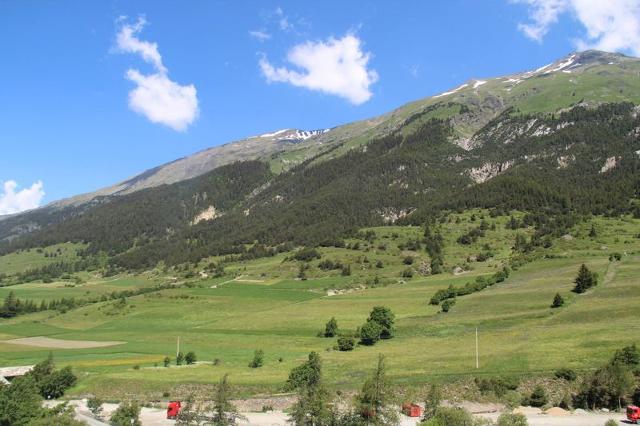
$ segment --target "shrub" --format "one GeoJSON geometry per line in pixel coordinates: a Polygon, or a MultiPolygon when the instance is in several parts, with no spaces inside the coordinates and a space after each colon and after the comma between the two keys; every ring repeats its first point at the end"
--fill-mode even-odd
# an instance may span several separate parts
{"type": "Polygon", "coordinates": [[[384,264],[383,264],[382,260],[378,260],[376,263],[376,268],[380,269],[384,268],[384,264]]]}
{"type": "Polygon", "coordinates": [[[254,353],[254,357],[250,363],[249,362],[249,367],[252,368],[259,368],[263,366],[264,364],[264,354],[263,350],[256,350],[254,353]]]}
{"type": "Polygon", "coordinates": [[[95,417],[100,417],[102,413],[102,406],[103,402],[100,398],[96,397],[92,397],[87,400],[87,406],[88,408],[95,417]]]}
{"type": "Polygon", "coordinates": [[[548,403],[548,398],[547,394],[545,390],[542,386],[538,385],[534,389],[529,398],[529,405],[536,407],[542,407],[548,403]]]}
{"type": "Polygon", "coordinates": [[[139,419],[140,407],[137,403],[133,402],[122,402],[118,407],[113,413],[110,418],[110,424],[114,426],[141,426],[142,424],[139,419]]]}
{"type": "Polygon", "coordinates": [[[192,351],[191,351],[187,353],[185,357],[185,362],[189,365],[191,365],[195,363],[197,359],[196,356],[196,354],[192,351]]]}
{"type": "Polygon", "coordinates": [[[617,252],[613,253],[609,256],[609,261],[620,261],[622,257],[622,254],[617,252]]]}
{"type": "Polygon", "coordinates": [[[361,327],[360,331],[360,335],[361,343],[365,345],[374,345],[380,338],[382,328],[377,322],[369,320],[361,327]]]}
{"type": "Polygon", "coordinates": [[[168,356],[166,356],[163,361],[164,368],[165,367],[169,367],[171,360],[168,356]]]}
{"type": "Polygon", "coordinates": [[[604,426],[617,426],[619,424],[616,420],[612,419],[610,419],[605,422],[604,426]]]}
{"type": "Polygon", "coordinates": [[[341,351],[350,351],[354,349],[355,345],[355,341],[353,338],[349,337],[339,337],[337,343],[338,349],[341,351]]]}
{"type": "Polygon", "coordinates": [[[456,299],[446,299],[442,304],[441,308],[442,312],[447,313],[448,313],[453,305],[455,305],[456,301],[456,299]]]}
{"type": "Polygon", "coordinates": [[[522,414],[518,414],[504,413],[499,416],[496,426],[529,426],[526,417],[522,414]]]}
{"type": "Polygon", "coordinates": [[[327,323],[325,327],[324,337],[334,337],[338,332],[338,325],[337,321],[333,316],[327,323]]]}
{"type": "Polygon", "coordinates": [[[77,378],[72,372],[71,367],[67,366],[44,377],[38,384],[42,396],[48,399],[54,399],[63,396],[65,391],[76,383],[77,378]]]}
{"type": "Polygon", "coordinates": [[[176,365],[182,365],[184,361],[184,354],[182,352],[178,352],[176,359],[176,365]]]}
{"type": "Polygon", "coordinates": [[[406,256],[403,260],[403,264],[408,265],[412,265],[414,262],[414,258],[411,256],[406,256]]]}
{"type": "Polygon", "coordinates": [[[439,407],[436,411],[435,415],[430,419],[422,423],[422,426],[450,426],[454,425],[459,426],[474,426],[475,422],[473,416],[466,410],[462,408],[452,407],[439,407]]]}
{"type": "Polygon", "coordinates": [[[321,256],[319,252],[314,248],[305,248],[307,247],[300,249],[299,251],[295,253],[294,258],[295,259],[299,261],[303,261],[308,262],[313,260],[317,258],[317,259],[321,258],[321,256]]]}
{"type": "Polygon", "coordinates": [[[595,371],[590,377],[586,379],[579,393],[576,397],[576,401],[577,405],[587,408],[594,409],[604,407],[612,409],[620,408],[625,397],[633,389],[634,383],[634,378],[628,366],[620,363],[608,364],[595,371]]]}
{"type": "Polygon", "coordinates": [[[551,305],[551,308],[559,308],[563,306],[564,306],[565,302],[561,295],[558,293],[556,293],[556,294],[551,305]]]}
{"type": "Polygon", "coordinates": [[[407,268],[402,272],[401,276],[404,278],[412,278],[413,276],[413,271],[411,268],[407,268]]]}
{"type": "Polygon", "coordinates": [[[627,366],[631,368],[634,368],[640,365],[640,354],[635,344],[633,344],[616,351],[611,362],[614,364],[619,363],[627,366]]]}
{"type": "Polygon", "coordinates": [[[496,377],[492,378],[480,379],[476,378],[475,380],[477,385],[482,394],[490,393],[494,393],[496,396],[501,397],[505,395],[509,390],[516,390],[519,384],[518,378],[512,377],[496,377]]]}
{"type": "Polygon", "coordinates": [[[381,329],[380,338],[384,339],[388,339],[393,337],[395,316],[392,311],[388,308],[383,306],[375,306],[372,310],[369,316],[368,321],[373,321],[380,325],[381,329]]]}
{"type": "Polygon", "coordinates": [[[561,368],[557,370],[556,370],[554,374],[556,378],[563,379],[567,381],[575,381],[577,377],[577,375],[575,371],[571,369],[567,368],[561,368]]]}

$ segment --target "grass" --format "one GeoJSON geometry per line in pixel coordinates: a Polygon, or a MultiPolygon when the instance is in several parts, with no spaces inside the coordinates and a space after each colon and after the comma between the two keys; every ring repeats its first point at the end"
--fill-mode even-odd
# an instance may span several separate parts
{"type": "MultiPolygon", "coordinates": [[[[375,241],[356,240],[361,248],[320,248],[323,258],[351,264],[352,276],[341,276],[340,271],[320,272],[315,259],[307,272],[308,280],[297,280],[298,262],[286,259],[291,253],[226,266],[226,277],[199,280],[192,285],[129,298],[123,308],[115,300],[87,306],[64,313],[43,312],[0,322],[0,339],[44,335],[61,339],[125,341],[124,345],[95,349],[57,350],[53,353],[59,365],[72,365],[82,377],[71,395],[91,393],[115,399],[131,393],[159,399],[164,391],[180,396],[185,384],[212,384],[227,372],[243,394],[279,391],[290,370],[304,360],[311,350],[321,353],[329,386],[343,389],[358,388],[381,352],[387,356],[388,372],[394,383],[405,386],[419,386],[430,380],[446,380],[467,375],[544,374],[559,368],[592,369],[609,358],[615,349],[635,341],[640,324],[637,309],[640,299],[637,278],[640,274],[640,220],[629,218],[596,218],[575,227],[570,238],[557,238],[545,255],[513,272],[508,280],[480,292],[459,298],[450,313],[444,314],[427,302],[435,291],[451,284],[462,285],[477,276],[493,273],[507,258],[516,232],[531,233],[529,229],[515,231],[504,229],[508,217],[491,218],[480,210],[451,216],[451,221],[440,225],[446,241],[445,256],[447,271],[459,264],[470,270],[460,275],[445,274],[402,279],[399,274],[408,267],[401,260],[408,255],[417,257],[412,268],[428,258],[423,250],[413,252],[399,249],[398,244],[422,235],[421,227],[374,227],[375,241]],[[341,330],[353,331],[364,322],[373,306],[388,305],[396,315],[397,336],[371,347],[359,347],[349,354],[332,350],[336,340],[316,337],[328,319],[335,316],[341,330]],[[600,285],[582,296],[572,293],[572,280],[583,262],[600,275],[600,285]],[[174,358],[178,336],[183,351],[195,350],[201,365],[159,368],[165,355],[174,358]],[[482,217],[497,226],[474,244],[463,246],[454,241],[479,223],[482,217]],[[265,350],[266,365],[258,370],[247,367],[255,349],[265,350]],[[468,262],[468,257],[481,251],[489,243],[495,256],[485,262],[468,262]],[[549,307],[556,292],[561,292],[568,305],[555,311],[549,307]],[[475,328],[479,330],[480,370],[475,370],[475,328]],[[360,289],[377,275],[385,285],[360,289]],[[622,262],[609,262],[610,252],[623,252],[622,262]],[[353,289],[340,295],[327,296],[327,289],[353,289]],[[587,237],[593,223],[599,234],[594,238],[587,237]],[[374,266],[379,259],[385,264],[382,270],[374,266]]],[[[81,288],[67,288],[58,284],[31,283],[12,287],[20,297],[52,298],[85,292],[103,292],[149,284],[155,281],[147,276],[91,281],[81,288]]],[[[0,365],[32,364],[46,357],[48,350],[0,343],[0,365]]]]}

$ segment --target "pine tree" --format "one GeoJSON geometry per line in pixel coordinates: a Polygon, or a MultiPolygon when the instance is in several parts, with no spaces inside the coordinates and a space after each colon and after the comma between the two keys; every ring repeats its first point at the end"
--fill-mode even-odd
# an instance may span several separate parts
{"type": "Polygon", "coordinates": [[[324,386],[322,379],[321,359],[317,353],[311,352],[308,357],[308,361],[292,370],[286,385],[298,391],[298,400],[293,407],[291,414],[291,421],[297,425],[313,426],[326,424],[331,414],[328,406],[329,400],[329,395],[324,386]]]}
{"type": "Polygon", "coordinates": [[[327,323],[325,327],[324,337],[335,337],[338,332],[338,325],[337,321],[333,316],[327,323]]]}
{"type": "Polygon", "coordinates": [[[590,238],[594,238],[597,237],[597,233],[594,225],[592,224],[590,231],[588,235],[590,238]]]}
{"type": "Polygon", "coordinates": [[[214,399],[213,414],[214,412],[213,424],[217,426],[226,426],[235,425],[238,419],[244,418],[239,413],[235,405],[230,402],[231,397],[230,386],[228,382],[228,376],[226,373],[219,383],[217,387],[214,399]]]}
{"type": "Polygon", "coordinates": [[[563,306],[565,302],[561,295],[558,293],[555,294],[551,307],[554,308],[558,308],[563,306]]]}
{"type": "Polygon", "coordinates": [[[391,392],[389,384],[386,377],[384,357],[381,353],[378,359],[377,367],[373,374],[364,384],[362,390],[357,398],[360,405],[359,410],[361,415],[368,424],[385,425],[395,425],[399,423],[398,415],[391,403],[391,392]]]}
{"type": "Polygon", "coordinates": [[[587,268],[585,264],[582,264],[579,270],[578,275],[574,281],[575,285],[573,292],[577,293],[584,293],[589,289],[597,284],[597,276],[587,268]]]}

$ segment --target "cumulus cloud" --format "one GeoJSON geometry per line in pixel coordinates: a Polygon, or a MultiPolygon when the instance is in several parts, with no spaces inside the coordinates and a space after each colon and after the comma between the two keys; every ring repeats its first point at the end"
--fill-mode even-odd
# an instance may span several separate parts
{"type": "Polygon", "coordinates": [[[3,183],[3,191],[0,195],[0,215],[13,214],[39,207],[45,193],[43,189],[43,183],[40,181],[33,183],[30,188],[23,189],[16,192],[18,185],[15,181],[10,180],[3,183]]]}
{"type": "Polygon", "coordinates": [[[345,98],[352,103],[358,105],[368,101],[372,95],[369,87],[379,79],[376,71],[367,68],[371,55],[362,51],[361,42],[356,36],[349,34],[340,39],[330,38],[326,41],[313,42],[309,41],[295,46],[288,52],[287,59],[297,70],[284,67],[274,67],[264,55],[259,62],[261,70],[268,82],[281,82],[345,98]]]}
{"type": "Polygon", "coordinates": [[[195,120],[199,114],[197,92],[194,85],[180,85],[169,78],[167,69],[164,65],[158,47],[157,43],[141,40],[137,37],[146,24],[145,18],[139,18],[135,24],[123,23],[116,37],[116,48],[123,53],[138,54],[146,62],[152,65],[155,72],[148,74],[144,74],[135,69],[129,69],[126,74],[126,78],[136,84],[136,88],[132,89],[129,94],[129,107],[134,111],[144,116],[152,122],[165,125],[177,131],[185,131],[195,120]]]}
{"type": "Polygon", "coordinates": [[[529,14],[531,22],[519,25],[520,30],[529,38],[541,42],[553,24],[557,23],[559,18],[563,14],[569,14],[579,21],[585,29],[584,37],[576,39],[576,46],[582,50],[594,48],[599,50],[628,52],[640,57],[640,0],[515,0],[529,6],[529,14]]]}

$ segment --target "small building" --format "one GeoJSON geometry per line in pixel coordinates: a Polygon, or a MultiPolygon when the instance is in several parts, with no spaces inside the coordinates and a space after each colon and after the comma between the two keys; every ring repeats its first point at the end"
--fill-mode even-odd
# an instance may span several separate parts
{"type": "Polygon", "coordinates": [[[28,366],[22,366],[4,367],[0,367],[0,384],[9,384],[16,377],[22,376],[26,374],[31,371],[35,367],[32,365],[28,366]]]}

